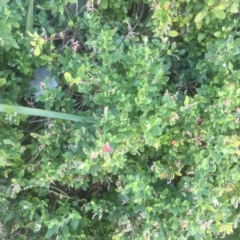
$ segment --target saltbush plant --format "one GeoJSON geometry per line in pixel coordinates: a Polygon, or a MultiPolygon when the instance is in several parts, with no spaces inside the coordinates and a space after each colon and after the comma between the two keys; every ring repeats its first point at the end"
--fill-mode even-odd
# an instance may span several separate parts
{"type": "Polygon", "coordinates": [[[143,240],[154,239],[183,240],[219,239],[228,235],[238,240],[240,187],[239,149],[240,79],[239,62],[240,58],[239,1],[192,0],[172,1],[149,0],[115,1],[109,0],[89,1],[63,0],[47,1],[37,0],[33,2],[33,10],[29,0],[5,1],[0,2],[0,100],[1,108],[0,121],[0,239],[95,239],[130,239],[143,240]],[[48,90],[46,82],[42,82],[42,94],[36,97],[29,85],[34,69],[49,64],[59,86],[48,90]],[[34,11],[32,24],[27,24],[26,17],[30,10],[34,11]],[[65,119],[63,113],[77,116],[65,119]],[[43,111],[38,115],[36,109],[48,110],[47,114],[43,111]],[[59,119],[54,119],[54,111],[58,113],[59,119]]]}

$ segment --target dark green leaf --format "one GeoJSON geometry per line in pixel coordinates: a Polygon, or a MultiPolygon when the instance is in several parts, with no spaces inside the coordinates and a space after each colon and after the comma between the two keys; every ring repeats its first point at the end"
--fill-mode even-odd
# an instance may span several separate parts
{"type": "Polygon", "coordinates": [[[15,214],[14,212],[11,212],[7,214],[4,221],[6,222],[12,220],[14,218],[15,214]]]}
{"type": "Polygon", "coordinates": [[[56,225],[51,228],[48,228],[47,232],[45,236],[46,239],[51,238],[49,237],[54,236],[52,235],[58,232],[58,228],[56,225]]]}
{"type": "Polygon", "coordinates": [[[74,231],[76,231],[77,228],[79,224],[79,220],[77,219],[71,219],[70,223],[74,231]]]}

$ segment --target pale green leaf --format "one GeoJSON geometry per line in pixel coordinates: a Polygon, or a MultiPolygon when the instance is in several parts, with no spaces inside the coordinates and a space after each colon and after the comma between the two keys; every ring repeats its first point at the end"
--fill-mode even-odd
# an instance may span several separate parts
{"type": "Polygon", "coordinates": [[[35,56],[39,56],[40,54],[40,49],[37,45],[36,48],[34,50],[34,54],[35,56]]]}
{"type": "Polygon", "coordinates": [[[190,100],[189,96],[186,96],[185,98],[184,105],[187,106],[189,105],[190,101],[190,100]]]}
{"type": "Polygon", "coordinates": [[[240,47],[240,38],[236,38],[238,39],[235,39],[233,43],[233,47],[237,47],[236,48],[240,47]]]}
{"type": "Polygon", "coordinates": [[[151,132],[145,132],[144,135],[144,139],[145,137],[146,144],[151,146],[152,144],[152,140],[153,138],[151,132]]]}
{"type": "Polygon", "coordinates": [[[217,10],[219,11],[214,11],[213,13],[215,17],[221,19],[225,19],[225,12],[222,10],[217,10]]]}
{"type": "Polygon", "coordinates": [[[170,31],[169,31],[168,35],[171,37],[176,37],[180,34],[176,31],[174,30],[170,31]]]}
{"type": "Polygon", "coordinates": [[[198,13],[195,18],[194,21],[196,23],[202,21],[205,16],[207,15],[207,11],[205,10],[203,11],[198,13]]]}
{"type": "Polygon", "coordinates": [[[169,192],[169,190],[168,189],[164,189],[161,194],[161,195],[166,196],[169,192]]]}
{"type": "Polygon", "coordinates": [[[215,4],[215,0],[208,0],[207,2],[208,6],[213,6],[211,5],[215,4]]]}
{"type": "Polygon", "coordinates": [[[221,37],[222,37],[222,32],[218,31],[214,33],[214,36],[218,38],[221,37]]]}
{"type": "Polygon", "coordinates": [[[71,74],[69,72],[65,72],[64,75],[65,79],[67,82],[71,82],[72,78],[71,74]]]}
{"type": "Polygon", "coordinates": [[[9,139],[3,139],[3,143],[6,145],[14,145],[15,143],[9,139]]]}
{"type": "Polygon", "coordinates": [[[71,3],[72,4],[77,3],[78,0],[68,0],[67,2],[71,3]]]}
{"type": "Polygon", "coordinates": [[[230,61],[228,64],[228,67],[229,71],[233,71],[233,65],[230,61]]]}
{"type": "Polygon", "coordinates": [[[229,12],[234,13],[238,13],[239,10],[238,9],[237,4],[233,3],[230,7],[229,12]]]}
{"type": "Polygon", "coordinates": [[[0,6],[4,6],[5,4],[9,2],[9,0],[0,0],[0,6]]]}
{"type": "Polygon", "coordinates": [[[0,87],[4,85],[6,83],[6,79],[4,78],[0,78],[0,87]]]}
{"type": "Polygon", "coordinates": [[[5,152],[4,151],[0,149],[0,157],[5,157],[5,152]]]}
{"type": "Polygon", "coordinates": [[[196,25],[197,29],[201,29],[202,27],[202,22],[203,24],[202,20],[197,22],[196,21],[196,25]]]}

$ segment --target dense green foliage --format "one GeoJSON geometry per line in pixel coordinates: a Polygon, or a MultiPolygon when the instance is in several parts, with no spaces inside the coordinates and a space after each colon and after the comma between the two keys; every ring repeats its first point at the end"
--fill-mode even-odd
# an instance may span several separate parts
{"type": "Polygon", "coordinates": [[[240,217],[238,204],[240,199],[239,134],[240,94],[240,57],[239,0],[226,1],[222,0],[143,0],[98,0],[78,0],[33,1],[33,33],[24,33],[32,26],[26,18],[31,1],[26,0],[0,2],[0,103],[56,111],[91,118],[93,122],[75,122],[22,115],[11,112],[0,114],[0,239],[88,239],[116,239],[152,240],[216,239],[234,232],[237,240],[240,217]],[[42,86],[42,94],[35,97],[28,87],[34,69],[49,64],[59,84],[57,88],[48,88],[48,78],[42,86]]]}

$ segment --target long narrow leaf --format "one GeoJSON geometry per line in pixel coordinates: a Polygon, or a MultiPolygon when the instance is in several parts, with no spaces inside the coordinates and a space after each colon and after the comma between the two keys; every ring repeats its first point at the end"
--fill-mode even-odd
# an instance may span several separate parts
{"type": "Polygon", "coordinates": [[[85,117],[79,116],[63,113],[56,112],[52,111],[44,110],[33,108],[24,107],[8,105],[4,104],[0,104],[0,112],[13,113],[15,113],[27,115],[41,116],[44,117],[61,119],[68,120],[77,121],[82,122],[83,121],[91,123],[95,123],[96,122],[94,118],[90,117],[85,117]]]}
{"type": "Polygon", "coordinates": [[[28,36],[27,34],[28,32],[33,33],[33,0],[29,0],[28,10],[26,22],[26,36],[28,36]]]}

